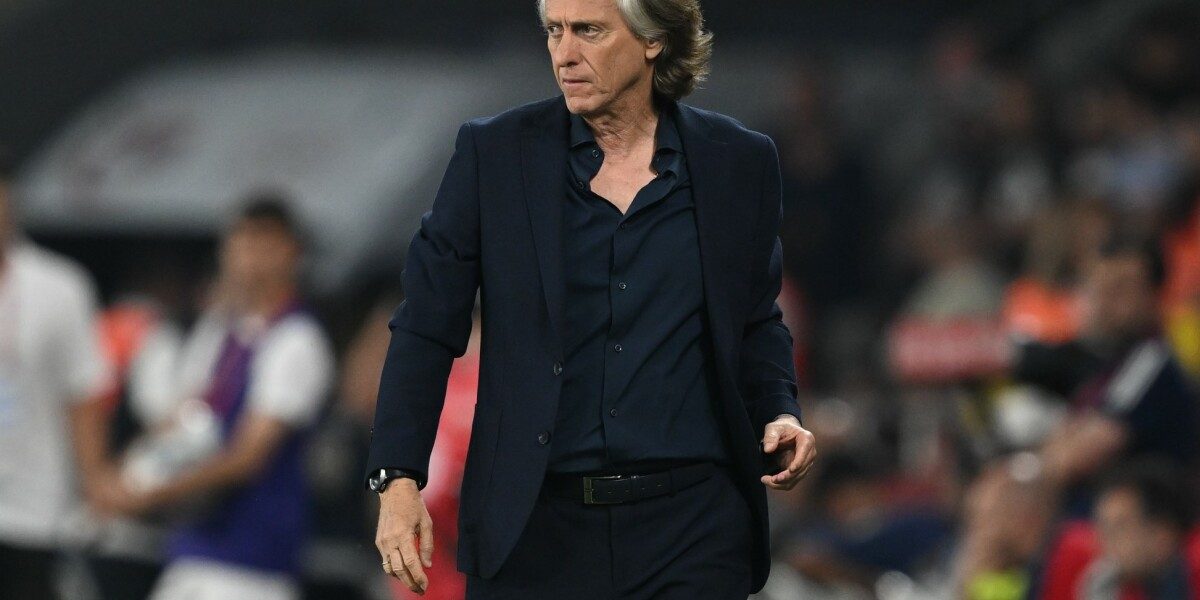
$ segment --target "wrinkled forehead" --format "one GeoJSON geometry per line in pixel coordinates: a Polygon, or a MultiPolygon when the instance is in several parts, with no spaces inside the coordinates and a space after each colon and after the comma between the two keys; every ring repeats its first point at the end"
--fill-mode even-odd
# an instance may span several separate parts
{"type": "Polygon", "coordinates": [[[604,22],[622,19],[616,0],[540,0],[541,11],[544,22],[574,22],[578,21],[591,22],[604,22]]]}

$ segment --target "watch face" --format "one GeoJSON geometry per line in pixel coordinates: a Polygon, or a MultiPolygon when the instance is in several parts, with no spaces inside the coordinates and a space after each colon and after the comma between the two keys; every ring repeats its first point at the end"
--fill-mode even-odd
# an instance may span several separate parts
{"type": "Polygon", "coordinates": [[[371,490],[377,492],[382,491],[384,473],[381,471],[375,475],[370,478],[368,484],[371,490]]]}

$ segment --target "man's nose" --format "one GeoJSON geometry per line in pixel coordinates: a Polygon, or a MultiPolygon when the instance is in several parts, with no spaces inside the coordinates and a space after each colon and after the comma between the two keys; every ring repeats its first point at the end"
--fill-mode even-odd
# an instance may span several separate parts
{"type": "Polygon", "coordinates": [[[560,38],[552,51],[552,58],[556,66],[561,67],[569,66],[579,62],[580,58],[578,40],[570,31],[566,31],[560,38]]]}

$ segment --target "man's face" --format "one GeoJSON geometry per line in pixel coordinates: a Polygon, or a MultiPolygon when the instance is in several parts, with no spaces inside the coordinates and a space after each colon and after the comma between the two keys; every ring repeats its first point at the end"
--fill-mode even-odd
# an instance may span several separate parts
{"type": "Polygon", "coordinates": [[[1157,312],[1156,296],[1149,274],[1149,268],[1144,259],[1136,254],[1100,258],[1091,268],[1087,282],[1087,289],[1090,311],[1089,322],[1092,333],[1105,338],[1127,338],[1139,335],[1152,326],[1157,312]]]}
{"type": "Polygon", "coordinates": [[[240,286],[253,286],[268,281],[288,280],[294,275],[299,256],[299,247],[291,233],[282,225],[272,220],[251,218],[239,221],[227,234],[223,242],[220,257],[222,272],[240,286]]]}
{"type": "Polygon", "coordinates": [[[1165,570],[1177,548],[1177,537],[1169,525],[1146,518],[1139,495],[1131,489],[1117,488],[1103,495],[1097,503],[1094,516],[1104,556],[1115,564],[1119,572],[1124,576],[1137,579],[1152,576],[1165,570]]]}
{"type": "Polygon", "coordinates": [[[616,0],[546,0],[546,14],[547,42],[556,79],[571,112],[584,115],[601,114],[632,91],[649,90],[653,74],[653,61],[661,51],[661,43],[639,40],[629,28],[616,5],[616,0]]]}

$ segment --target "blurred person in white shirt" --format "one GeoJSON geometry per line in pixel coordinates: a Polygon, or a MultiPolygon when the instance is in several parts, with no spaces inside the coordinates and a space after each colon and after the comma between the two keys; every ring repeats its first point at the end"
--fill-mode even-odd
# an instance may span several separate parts
{"type": "Polygon", "coordinates": [[[83,543],[81,490],[94,496],[109,472],[105,457],[105,413],[102,400],[110,388],[110,377],[99,346],[96,328],[96,292],[89,275],[75,262],[35,245],[19,232],[9,196],[11,163],[0,157],[0,600],[57,598],[55,568],[58,551],[83,543]]]}
{"type": "Polygon", "coordinates": [[[334,374],[333,351],[319,323],[300,297],[297,282],[304,238],[283,199],[270,195],[259,195],[249,199],[222,239],[219,270],[213,304],[203,314],[182,346],[177,391],[188,423],[170,443],[150,452],[140,476],[127,469],[121,484],[110,488],[105,508],[123,514],[148,514],[191,506],[194,518],[187,519],[172,533],[167,545],[167,567],[151,595],[152,599],[289,600],[300,597],[301,556],[309,534],[310,492],[304,471],[304,455],[310,431],[329,393],[334,374]],[[172,455],[180,444],[203,449],[203,426],[210,422],[217,446],[155,482],[154,454],[172,455]]]}

